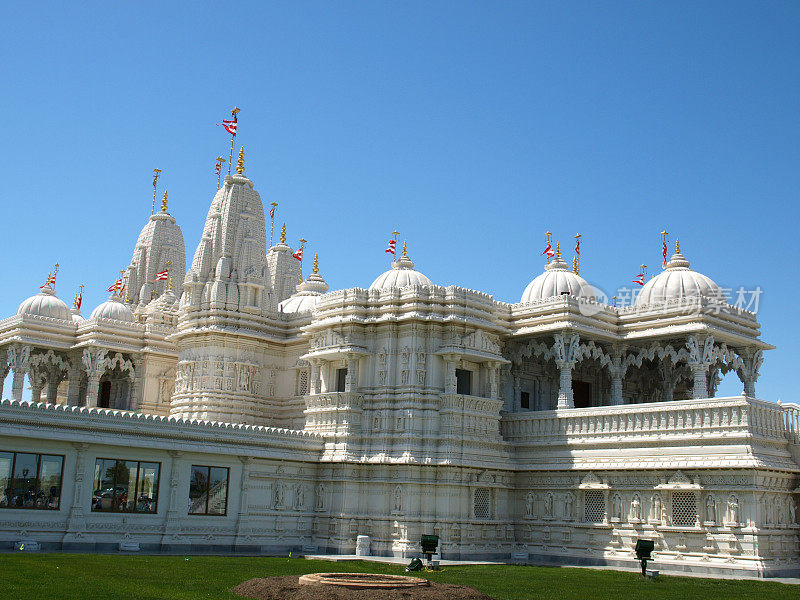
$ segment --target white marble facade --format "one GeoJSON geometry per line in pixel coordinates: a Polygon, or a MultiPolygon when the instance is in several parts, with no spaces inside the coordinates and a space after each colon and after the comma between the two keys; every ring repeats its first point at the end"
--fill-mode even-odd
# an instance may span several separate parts
{"type": "Polygon", "coordinates": [[[126,276],[128,295],[111,297],[86,318],[60,300],[50,285],[21,304],[17,314],[0,322],[0,371],[13,374],[0,404],[0,478],[3,454],[63,456],[62,486],[46,508],[11,506],[14,484],[0,505],[0,546],[27,539],[49,549],[104,550],[124,543],[161,551],[323,552],[354,553],[357,535],[370,535],[373,554],[405,556],[416,554],[421,533],[439,534],[444,556],[502,559],[525,555],[537,563],[630,565],[637,537],[656,540],[656,562],[662,570],[799,575],[800,406],[759,401],[754,390],[765,349],[755,314],[726,304],[713,280],[692,270],[687,259],[677,250],[664,271],[645,285],[634,307],[616,308],[597,301],[592,288],[558,256],[524,290],[521,303],[507,304],[477,290],[436,285],[418,270],[406,251],[368,287],[331,291],[316,268],[304,281],[285,237],[268,249],[263,204],[242,166],[214,196],[198,248],[186,273],[182,232],[166,209],[150,218],[138,239],[126,276]],[[157,485],[148,487],[145,511],[106,512],[94,472],[106,458],[158,465],[157,485]],[[190,496],[196,466],[227,473],[226,483],[201,501],[225,507],[219,514],[198,514],[190,496]],[[742,396],[716,399],[718,378],[729,371],[741,378],[742,396]],[[168,262],[175,284],[152,281],[168,262]],[[26,384],[34,402],[21,401],[26,384]]]}

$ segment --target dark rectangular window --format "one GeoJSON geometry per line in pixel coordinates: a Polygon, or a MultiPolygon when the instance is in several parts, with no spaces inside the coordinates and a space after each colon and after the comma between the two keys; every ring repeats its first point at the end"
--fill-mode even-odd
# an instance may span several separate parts
{"type": "Polygon", "coordinates": [[[58,510],[60,506],[61,487],[63,471],[63,456],[5,451],[0,451],[0,508],[13,508],[51,510],[58,510]]]}
{"type": "Polygon", "coordinates": [[[344,392],[346,388],[347,368],[339,368],[336,372],[336,392],[344,392]]]}
{"type": "Polygon", "coordinates": [[[456,369],[455,373],[456,373],[457,390],[456,390],[458,394],[471,395],[471,371],[463,369],[456,369]]]}
{"type": "Polygon", "coordinates": [[[92,511],[105,512],[156,513],[159,481],[160,463],[98,458],[96,461],[94,491],[92,506],[92,511]]]}
{"type": "Polygon", "coordinates": [[[229,469],[225,467],[217,467],[192,465],[189,496],[189,514],[200,515],[226,515],[229,474],[229,469]]]}
{"type": "Polygon", "coordinates": [[[529,392],[523,391],[522,391],[520,395],[520,404],[521,408],[528,409],[530,408],[530,396],[529,392]]]}

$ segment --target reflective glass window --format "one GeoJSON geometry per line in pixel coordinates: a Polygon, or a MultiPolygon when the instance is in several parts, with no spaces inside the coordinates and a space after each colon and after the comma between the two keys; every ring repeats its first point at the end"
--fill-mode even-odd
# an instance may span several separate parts
{"type": "Polygon", "coordinates": [[[63,456],[18,452],[0,451],[0,508],[10,508],[59,510],[60,504],[63,456]]]}
{"type": "Polygon", "coordinates": [[[159,463],[128,460],[106,459],[98,458],[96,462],[95,475],[95,489],[92,504],[92,511],[113,512],[125,512],[156,513],[160,467],[159,463]]]}
{"type": "Polygon", "coordinates": [[[227,499],[229,475],[229,469],[225,467],[214,467],[193,465],[190,478],[189,505],[189,514],[225,515],[227,510],[227,499]]]}

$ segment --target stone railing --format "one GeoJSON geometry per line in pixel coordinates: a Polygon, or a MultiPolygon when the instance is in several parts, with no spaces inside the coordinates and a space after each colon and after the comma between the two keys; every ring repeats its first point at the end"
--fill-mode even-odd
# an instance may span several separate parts
{"type": "Polygon", "coordinates": [[[304,412],[306,419],[305,431],[312,432],[324,435],[347,436],[357,431],[360,427],[363,399],[361,394],[346,392],[328,392],[330,393],[314,394],[305,396],[306,408],[304,412]]]}
{"type": "Polygon", "coordinates": [[[499,434],[498,422],[502,405],[502,401],[489,398],[459,394],[441,394],[440,399],[440,433],[444,436],[448,435],[482,437],[495,441],[499,434]]]}
{"type": "Polygon", "coordinates": [[[514,413],[504,415],[501,424],[502,435],[508,442],[522,442],[528,445],[547,445],[557,443],[586,444],[630,442],[635,443],[647,439],[732,437],[749,435],[762,438],[782,441],[792,436],[797,437],[799,411],[796,407],[790,411],[784,406],[745,397],[731,397],[629,405],[514,413]]]}
{"type": "Polygon", "coordinates": [[[800,445],[800,405],[792,403],[794,404],[781,404],[781,412],[782,422],[786,436],[790,443],[800,445]]]}

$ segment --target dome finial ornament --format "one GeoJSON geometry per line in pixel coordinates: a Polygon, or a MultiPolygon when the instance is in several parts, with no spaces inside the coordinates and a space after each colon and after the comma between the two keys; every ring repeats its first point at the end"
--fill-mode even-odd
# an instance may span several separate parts
{"type": "Polygon", "coordinates": [[[319,273],[319,265],[318,254],[315,254],[314,258],[312,271],[315,275],[319,273]]]}
{"type": "Polygon", "coordinates": [[[680,245],[679,240],[680,239],[676,238],[676,254],[680,254],[680,245]]]}
{"type": "Polygon", "coordinates": [[[556,247],[556,257],[557,259],[561,259],[561,253],[560,246],[560,242],[557,242],[556,247]]]}
{"type": "Polygon", "coordinates": [[[573,260],[573,266],[572,264],[573,273],[577,275],[578,273],[579,275],[578,266],[578,261],[577,257],[574,257],[573,260]]]}
{"type": "Polygon", "coordinates": [[[286,242],[286,224],[284,223],[281,230],[280,241],[280,243],[285,244],[286,242]]]}
{"type": "Polygon", "coordinates": [[[237,166],[237,174],[243,175],[245,170],[244,163],[244,149],[242,145],[239,152],[237,166]]]}
{"type": "Polygon", "coordinates": [[[168,202],[168,194],[166,190],[165,191],[162,199],[161,210],[161,211],[165,213],[167,212],[168,202]]]}
{"type": "Polygon", "coordinates": [[[407,257],[407,242],[408,241],[404,240],[403,247],[402,255],[403,257],[407,257]]]}

